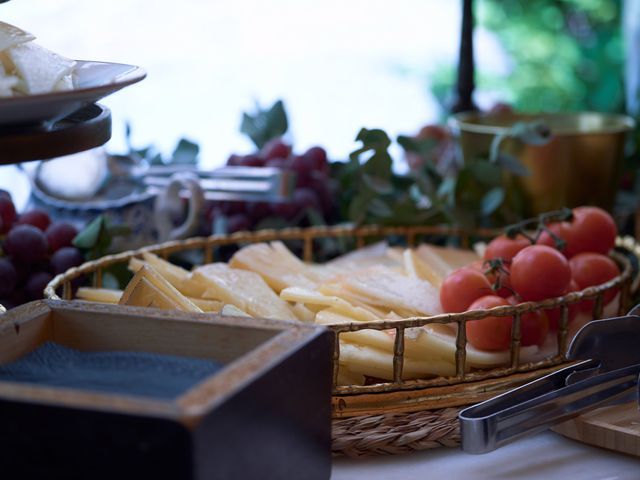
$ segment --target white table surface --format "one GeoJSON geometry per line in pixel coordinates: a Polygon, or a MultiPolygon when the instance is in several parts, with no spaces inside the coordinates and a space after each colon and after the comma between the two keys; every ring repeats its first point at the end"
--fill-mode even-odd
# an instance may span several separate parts
{"type": "Polygon", "coordinates": [[[510,479],[526,480],[530,479],[561,480],[640,480],[640,458],[633,457],[589,446],[563,437],[550,431],[519,440],[493,452],[482,455],[469,455],[458,449],[444,448],[397,456],[371,457],[360,459],[339,458],[334,460],[331,480],[366,480],[427,479],[450,480],[489,479],[493,480],[510,479]]]}

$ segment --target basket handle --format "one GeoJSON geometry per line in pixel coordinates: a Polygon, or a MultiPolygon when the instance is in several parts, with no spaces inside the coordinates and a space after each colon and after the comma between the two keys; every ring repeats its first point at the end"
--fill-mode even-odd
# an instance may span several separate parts
{"type": "Polygon", "coordinates": [[[203,209],[205,201],[204,193],[195,175],[188,173],[177,173],[172,176],[167,186],[156,198],[154,205],[154,219],[156,228],[158,232],[159,241],[175,240],[187,238],[196,234],[199,222],[199,216],[203,209]],[[187,213],[182,224],[174,227],[174,219],[183,216],[183,205],[181,194],[185,189],[189,191],[187,213]]]}

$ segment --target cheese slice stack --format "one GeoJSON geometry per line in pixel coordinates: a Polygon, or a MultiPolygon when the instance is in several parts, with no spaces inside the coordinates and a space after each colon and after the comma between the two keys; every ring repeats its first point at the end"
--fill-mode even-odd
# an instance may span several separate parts
{"type": "Polygon", "coordinates": [[[75,61],[64,57],[34,43],[35,36],[12,25],[0,21],[0,98],[13,96],[42,94],[57,91],[74,89],[74,81],[73,72],[76,65],[75,61]]]}

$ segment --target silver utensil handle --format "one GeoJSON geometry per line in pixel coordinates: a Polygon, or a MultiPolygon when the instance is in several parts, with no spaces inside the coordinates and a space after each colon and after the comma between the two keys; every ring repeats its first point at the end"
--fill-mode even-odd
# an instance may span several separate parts
{"type": "Polygon", "coordinates": [[[486,453],[520,437],[542,431],[553,425],[569,419],[596,408],[620,401],[621,397],[628,397],[630,393],[637,398],[638,377],[640,365],[634,365],[601,374],[564,386],[567,377],[574,371],[576,367],[569,367],[472,407],[462,410],[459,415],[462,449],[469,453],[486,453]]]}

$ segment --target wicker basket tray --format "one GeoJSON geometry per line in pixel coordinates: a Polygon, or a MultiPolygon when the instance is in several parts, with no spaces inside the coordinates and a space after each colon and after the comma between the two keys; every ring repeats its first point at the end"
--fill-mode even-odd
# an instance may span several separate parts
{"type": "MultiPolygon", "coordinates": [[[[358,456],[376,454],[393,454],[459,444],[457,413],[460,407],[481,401],[539,377],[566,365],[568,305],[587,299],[594,299],[593,318],[601,318],[603,314],[603,294],[609,289],[620,288],[618,314],[626,313],[638,282],[635,266],[640,253],[640,248],[633,238],[617,238],[617,249],[611,254],[621,268],[621,274],[607,283],[557,298],[483,310],[389,321],[385,320],[330,326],[338,338],[343,333],[367,329],[395,331],[392,381],[374,380],[365,385],[337,385],[341,343],[335,341],[333,401],[333,453],[339,455],[358,456]],[[405,330],[431,323],[457,323],[459,328],[456,340],[456,372],[454,376],[412,380],[402,380],[405,330]],[[514,321],[509,364],[501,367],[484,370],[470,370],[466,364],[466,322],[483,318],[489,315],[514,317],[514,321]],[[542,360],[522,363],[520,359],[520,318],[525,312],[560,307],[560,318],[556,353],[542,360]]],[[[73,296],[72,281],[90,275],[92,286],[101,287],[105,268],[124,263],[144,252],[151,252],[166,258],[175,253],[189,251],[199,252],[204,263],[215,261],[228,246],[277,240],[299,242],[302,259],[313,262],[315,242],[325,238],[348,238],[356,249],[370,242],[385,239],[401,240],[409,247],[426,239],[447,237],[456,239],[459,245],[467,248],[473,240],[491,238],[498,232],[490,230],[478,230],[471,233],[445,227],[430,226],[420,227],[344,227],[340,226],[246,232],[169,242],[108,256],[84,264],[55,277],[44,292],[47,298],[72,300],[73,296]]]]}

